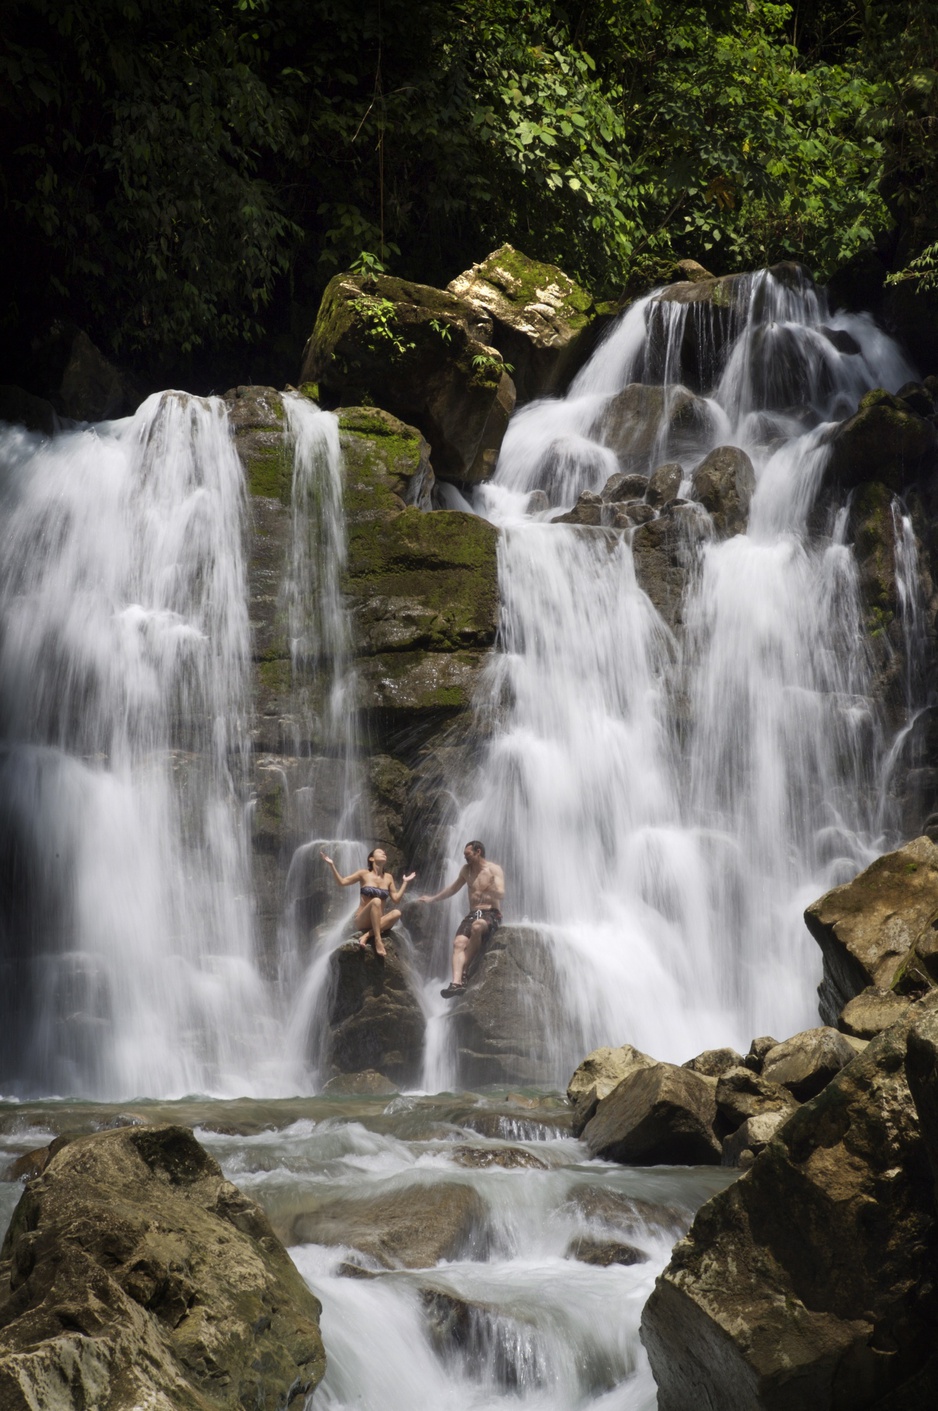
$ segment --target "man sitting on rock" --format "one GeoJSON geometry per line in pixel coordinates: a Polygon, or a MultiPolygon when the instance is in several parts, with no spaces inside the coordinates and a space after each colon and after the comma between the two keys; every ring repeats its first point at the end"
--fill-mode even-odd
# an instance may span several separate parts
{"type": "Polygon", "coordinates": [[[468,968],[485,944],[492,938],[502,921],[501,907],[505,889],[503,869],[496,863],[486,860],[484,844],[474,839],[464,849],[465,863],[454,882],[435,895],[418,897],[419,903],[432,903],[452,897],[464,886],[468,887],[470,911],[459,924],[453,943],[452,966],[453,981],[440,992],[444,998],[453,998],[465,992],[466,986],[465,978],[468,968]]]}

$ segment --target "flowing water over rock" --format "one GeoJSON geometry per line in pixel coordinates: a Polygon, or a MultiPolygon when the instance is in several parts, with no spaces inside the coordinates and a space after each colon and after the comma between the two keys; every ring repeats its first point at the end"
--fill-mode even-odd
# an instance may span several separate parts
{"type": "MultiPolygon", "coordinates": [[[[418,1404],[463,1411],[500,1407],[509,1395],[517,1406],[542,1411],[595,1407],[608,1411],[654,1411],[655,1389],[638,1335],[639,1313],[678,1233],[685,1229],[696,1206],[732,1178],[721,1168],[629,1170],[584,1160],[584,1148],[567,1135],[570,1114],[561,1100],[521,1094],[503,1099],[466,1094],[431,1098],[285,1100],[280,1102],[139,1102],[124,1108],[54,1103],[0,1106],[0,1173],[15,1159],[63,1129],[79,1132],[137,1120],[190,1124],[231,1180],[263,1206],[320,1300],[328,1370],[313,1403],[337,1411],[361,1407],[409,1411],[418,1404]],[[376,1257],[373,1251],[387,1235],[391,1209],[395,1213],[393,1256],[376,1257]],[[311,1226],[329,1230],[321,1242],[303,1242],[311,1226]],[[598,1245],[613,1263],[583,1262],[598,1245]],[[434,1248],[446,1250],[440,1262],[424,1262],[434,1248]]],[[[0,1179],[0,1217],[5,1223],[21,1190],[20,1182],[0,1179]]]]}
{"type": "MultiPolygon", "coordinates": [[[[828,317],[820,294],[801,279],[763,274],[740,283],[731,331],[699,317],[689,338],[691,306],[653,297],[630,310],[579,376],[566,400],[528,406],[511,423],[494,481],[477,492],[479,507],[504,528],[501,552],[502,650],[492,669],[491,698],[507,701],[453,841],[479,835],[507,871],[511,909],[539,928],[563,979],[552,1016],[557,1082],[585,1050],[614,1038],[678,1061],[715,1044],[747,1045],[753,1033],[791,1033],[812,1023],[820,960],[800,918],[806,901],[855,873],[881,849],[896,821],[877,814],[878,784],[888,744],[872,684],[854,560],[836,501],[824,525],[809,524],[826,462],[824,423],[849,413],[869,385],[898,386],[911,372],[894,346],[866,318],[828,317]],[[756,477],[747,532],[721,540],[719,517],[673,503],[653,522],[621,535],[601,507],[587,527],[551,523],[535,492],[560,507],[602,487],[612,468],[648,475],[664,459],[680,463],[687,495],[695,466],[716,446],[729,444],[748,452],[756,477]],[[682,620],[651,610],[672,592],[682,620]],[[698,392],[679,385],[692,372],[698,392]]],[[[907,565],[901,614],[909,637],[918,631],[912,577],[907,565]]]]}
{"type": "Polygon", "coordinates": [[[0,1043],[4,1090],[89,1094],[243,1090],[246,1080],[264,1090],[264,1063],[274,1049],[272,1002],[254,964],[247,860],[238,779],[247,712],[249,636],[242,551],[243,481],[220,404],[168,393],[150,398],[132,420],[68,432],[48,441],[13,428],[3,429],[2,494],[6,525],[0,583],[0,714],[4,744],[0,757],[0,822],[5,860],[0,1043]]]}

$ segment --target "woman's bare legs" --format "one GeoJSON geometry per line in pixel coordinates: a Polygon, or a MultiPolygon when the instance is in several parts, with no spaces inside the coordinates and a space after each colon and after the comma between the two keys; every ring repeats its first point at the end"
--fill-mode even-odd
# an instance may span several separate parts
{"type": "Polygon", "coordinates": [[[382,902],[376,897],[361,907],[356,915],[355,924],[363,929],[363,933],[359,938],[359,947],[364,950],[370,940],[374,940],[376,955],[383,957],[387,954],[381,934],[390,929],[401,916],[400,909],[394,909],[382,915],[382,902]]]}

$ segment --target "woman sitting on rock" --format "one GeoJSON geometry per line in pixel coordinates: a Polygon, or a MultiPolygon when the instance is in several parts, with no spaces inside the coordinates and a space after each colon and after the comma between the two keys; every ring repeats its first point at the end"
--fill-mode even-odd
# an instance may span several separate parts
{"type": "Polygon", "coordinates": [[[392,874],[386,870],[387,855],[379,846],[369,854],[366,868],[361,868],[346,877],[341,876],[332,859],[321,851],[321,857],[330,867],[337,883],[342,887],[360,884],[360,902],[353,923],[364,931],[359,938],[359,946],[363,951],[371,940],[379,957],[387,954],[381,934],[388,931],[401,916],[401,910],[395,905],[402,900],[409,883],[417,875],[414,871],[403,877],[400,888],[396,890],[392,874]],[[386,912],[384,908],[390,897],[396,908],[386,912]]]}

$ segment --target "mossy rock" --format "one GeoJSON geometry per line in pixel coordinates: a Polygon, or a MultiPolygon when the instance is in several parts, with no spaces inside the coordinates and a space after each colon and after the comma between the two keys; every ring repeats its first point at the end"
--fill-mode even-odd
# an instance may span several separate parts
{"type": "Polygon", "coordinates": [[[933,469],[938,462],[938,437],[931,422],[911,409],[906,402],[882,389],[873,389],[860,400],[857,413],[834,429],[828,439],[831,449],[825,480],[847,490],[868,481],[879,481],[891,492],[898,493],[919,476],[933,469]]]}
{"type": "Polygon", "coordinates": [[[488,660],[488,652],[464,650],[446,652],[417,650],[389,652],[360,660],[357,671],[360,708],[366,712],[395,717],[400,724],[412,722],[422,716],[452,715],[469,709],[482,672],[488,660]]]}
{"type": "Polygon", "coordinates": [[[867,608],[869,629],[882,631],[892,621],[898,606],[895,553],[895,529],[892,513],[893,492],[880,481],[869,481],[858,486],[853,500],[850,527],[859,568],[861,593],[867,608]]]}
{"type": "Polygon", "coordinates": [[[443,652],[461,648],[488,648],[494,643],[498,613],[497,564],[497,531],[485,520],[458,511],[438,511],[428,515],[409,508],[390,520],[378,520],[350,527],[346,585],[356,619],[355,639],[359,649],[367,654],[418,649],[443,652]]]}
{"type": "Polygon", "coordinates": [[[247,485],[251,495],[288,504],[291,500],[293,464],[292,451],[284,436],[285,416],[281,394],[271,387],[259,386],[239,386],[225,394],[230,426],[234,434],[235,446],[244,467],[247,485]]]}
{"type": "Polygon", "coordinates": [[[428,509],[434,478],[429,459],[429,446],[420,431],[379,408],[351,407],[338,410],[338,417],[344,466],[344,502],[347,521],[351,524],[360,519],[372,520],[398,514],[408,503],[428,509]]]}
{"type": "Polygon", "coordinates": [[[499,445],[515,396],[498,350],[490,345],[491,321],[484,312],[449,292],[383,275],[374,277],[345,274],[337,276],[327,286],[312,334],[304,354],[303,379],[317,382],[325,406],[380,406],[403,421],[418,427],[429,441],[435,472],[462,483],[475,482],[491,469],[491,451],[499,445]]]}

